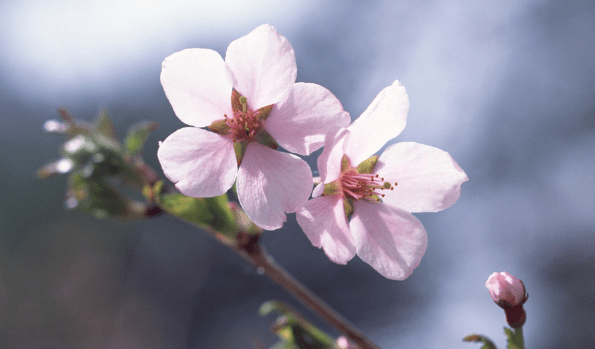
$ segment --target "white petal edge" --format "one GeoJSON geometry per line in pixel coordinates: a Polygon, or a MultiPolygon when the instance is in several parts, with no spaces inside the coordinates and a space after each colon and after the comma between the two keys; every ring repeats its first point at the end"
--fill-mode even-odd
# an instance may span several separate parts
{"type": "Polygon", "coordinates": [[[232,116],[231,101],[232,86],[227,81],[225,74],[225,63],[219,54],[211,49],[188,49],[172,54],[163,61],[160,79],[166,95],[177,117],[185,124],[198,127],[206,127],[214,121],[223,119],[225,114],[232,116]]]}
{"type": "Polygon", "coordinates": [[[350,223],[350,228],[356,242],[358,256],[386,278],[394,280],[405,280],[419,264],[425,252],[427,245],[427,233],[419,220],[409,213],[382,203],[375,203],[364,200],[355,202],[354,211],[350,223]]]}
{"type": "Polygon", "coordinates": [[[232,142],[228,139],[214,133],[199,128],[187,127],[176,131],[163,141],[158,150],[157,155],[166,176],[173,182],[183,195],[194,197],[211,197],[221,195],[231,188],[236,177],[237,171],[237,162],[232,142]]]}
{"type": "Polygon", "coordinates": [[[406,90],[399,81],[395,81],[392,85],[383,89],[359,118],[354,121],[348,128],[352,135],[346,149],[346,153],[352,161],[352,165],[356,166],[364,160],[375,154],[389,141],[399,135],[405,126],[409,107],[409,102],[406,90]]]}
{"type": "Polygon", "coordinates": [[[273,150],[257,143],[250,143],[244,155],[238,172],[237,185],[238,198],[241,205],[248,216],[255,224],[264,229],[271,230],[281,228],[286,220],[286,213],[294,212],[304,205],[312,192],[313,180],[310,167],[305,161],[294,155],[273,150]]]}
{"type": "Polygon", "coordinates": [[[265,124],[265,128],[277,142],[281,146],[291,152],[303,155],[308,155],[322,147],[324,143],[326,133],[334,126],[347,127],[351,121],[348,113],[344,111],[340,101],[327,89],[319,85],[311,83],[295,83],[289,97],[282,103],[275,105],[265,124]]]}
{"type": "Polygon", "coordinates": [[[278,34],[274,27],[267,25],[261,25],[245,36],[233,41],[228,47],[225,60],[228,78],[238,92],[247,98],[248,106],[253,110],[284,101],[289,95],[297,77],[297,69],[294,50],[286,38],[278,34]]]}
{"type": "Polygon", "coordinates": [[[301,209],[296,212],[297,221],[300,226],[311,242],[315,247],[322,248],[329,259],[334,262],[340,264],[345,264],[354,257],[356,252],[355,241],[351,235],[345,215],[342,198],[338,195],[318,197],[308,201],[301,209]]]}
{"type": "Polygon", "coordinates": [[[462,183],[468,181],[468,177],[448,153],[437,148],[413,142],[402,142],[390,146],[380,156],[374,171],[387,181],[399,183],[392,192],[387,191],[383,202],[410,212],[436,212],[448,208],[459,199],[462,183]]]}

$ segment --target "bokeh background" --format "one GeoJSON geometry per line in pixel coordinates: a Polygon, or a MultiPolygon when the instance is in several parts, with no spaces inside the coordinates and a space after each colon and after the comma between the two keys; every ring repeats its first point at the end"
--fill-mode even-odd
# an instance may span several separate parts
{"type": "Polygon", "coordinates": [[[129,125],[141,120],[157,120],[162,127],[150,137],[144,154],[146,161],[161,173],[156,157],[157,142],[184,125],[174,115],[158,81],[163,58],[189,46],[211,48],[224,55],[228,44],[261,24],[270,23],[295,46],[299,80],[321,84],[331,90],[355,119],[382,89],[398,78],[408,90],[411,105],[407,127],[396,141],[415,141],[447,150],[470,176],[456,205],[443,212],[417,215],[429,233],[429,246],[421,264],[405,282],[386,280],[357,258],[342,267],[329,261],[321,250],[312,247],[291,214],[284,229],[264,234],[264,244],[276,260],[384,348],[475,348],[479,345],[460,342],[463,336],[476,332],[486,334],[503,348],[504,313],[492,302],[483,283],[492,272],[505,270],[522,279],[528,288],[526,339],[529,348],[595,348],[595,42],[595,4],[592,0],[414,1],[199,1],[71,0],[27,1],[5,0],[0,7],[0,348],[250,348],[255,337],[270,346],[277,340],[268,329],[275,317],[258,317],[258,305],[273,298],[287,301],[335,337],[339,335],[277,287],[205,234],[166,215],[136,224],[97,219],[64,208],[65,177],[37,181],[35,169],[58,157],[62,137],[43,133],[43,122],[57,117],[57,107],[67,106],[76,118],[92,120],[103,107],[110,110],[121,137],[129,125]]]}

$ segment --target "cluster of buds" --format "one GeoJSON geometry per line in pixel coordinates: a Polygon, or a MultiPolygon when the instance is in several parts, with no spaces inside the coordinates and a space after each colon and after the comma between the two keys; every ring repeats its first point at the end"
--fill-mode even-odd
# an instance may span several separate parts
{"type": "Polygon", "coordinates": [[[75,208],[91,214],[99,218],[115,217],[125,219],[143,218],[157,214],[161,211],[150,202],[146,203],[131,199],[116,190],[116,185],[121,183],[141,191],[143,187],[153,185],[157,180],[156,173],[145,164],[140,156],[140,152],[149,133],[157,128],[157,123],[142,122],[132,126],[123,143],[119,141],[115,128],[107,112],[102,110],[93,125],[73,118],[66,109],[59,109],[62,120],[49,120],[43,125],[47,132],[66,135],[67,139],[61,148],[62,158],[46,165],[38,170],[38,178],[45,178],[61,174],[69,174],[65,206],[71,209],[75,208]]]}
{"type": "Polygon", "coordinates": [[[522,281],[519,279],[506,272],[502,272],[498,273],[494,272],[488,279],[485,285],[488,289],[493,301],[505,311],[507,323],[513,328],[519,328],[523,326],[526,320],[526,313],[522,305],[527,301],[528,297],[525,287],[522,281]]]}

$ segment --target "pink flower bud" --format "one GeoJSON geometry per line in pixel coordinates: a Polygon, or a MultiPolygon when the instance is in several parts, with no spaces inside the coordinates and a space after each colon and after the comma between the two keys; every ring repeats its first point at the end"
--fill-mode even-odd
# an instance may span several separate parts
{"type": "Polygon", "coordinates": [[[522,281],[506,272],[495,273],[495,271],[488,279],[485,285],[487,287],[494,302],[499,304],[502,302],[506,302],[508,306],[515,306],[521,303],[525,298],[525,289],[522,281]]]}
{"type": "Polygon", "coordinates": [[[486,285],[494,302],[504,309],[506,315],[506,319],[509,325],[514,328],[518,328],[523,326],[526,320],[526,313],[522,306],[528,298],[523,282],[515,277],[506,272],[501,272],[499,273],[493,273],[488,279],[485,285],[486,285]]]}
{"type": "Polygon", "coordinates": [[[338,349],[354,349],[358,347],[353,346],[345,336],[342,336],[338,338],[335,344],[335,348],[338,349]]]}

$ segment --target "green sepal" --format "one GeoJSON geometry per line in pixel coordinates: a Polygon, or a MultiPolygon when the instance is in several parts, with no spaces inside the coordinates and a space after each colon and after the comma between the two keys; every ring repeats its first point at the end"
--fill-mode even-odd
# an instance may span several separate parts
{"type": "Polygon", "coordinates": [[[479,348],[482,349],[497,349],[497,348],[493,342],[485,336],[477,334],[473,334],[471,335],[465,336],[462,341],[469,342],[481,342],[483,345],[479,348]]]}
{"type": "Polygon", "coordinates": [[[258,120],[261,121],[266,121],[269,116],[274,106],[274,104],[272,104],[261,108],[257,110],[258,114],[258,120]]]}
{"type": "Polygon", "coordinates": [[[221,119],[221,120],[214,121],[211,125],[208,126],[208,129],[220,135],[224,136],[229,134],[230,127],[225,119],[221,119]]]}
{"type": "Polygon", "coordinates": [[[361,162],[357,167],[357,172],[361,174],[371,174],[373,171],[375,166],[376,166],[379,156],[375,155],[361,162]]]}
{"type": "Polygon", "coordinates": [[[236,226],[235,217],[229,205],[226,194],[210,198],[195,198],[186,196],[180,193],[162,193],[163,181],[158,181],[150,192],[156,204],[165,211],[196,225],[203,228],[209,228],[230,238],[234,239],[239,230],[236,226]]]}
{"type": "Polygon", "coordinates": [[[274,150],[278,149],[278,145],[277,143],[273,138],[266,130],[262,129],[257,133],[257,134],[253,140],[261,144],[274,150]]]}
{"type": "Polygon", "coordinates": [[[118,141],[118,138],[115,126],[114,125],[107,110],[102,110],[98,115],[95,121],[94,125],[96,132],[104,136],[113,140],[118,141]]]}
{"type": "Polygon", "coordinates": [[[351,200],[347,198],[344,198],[343,201],[344,210],[345,210],[346,219],[349,220],[354,210],[353,205],[354,207],[354,202],[351,200]]]}
{"type": "Polygon", "coordinates": [[[148,137],[150,133],[158,129],[159,125],[157,122],[142,121],[135,124],[130,127],[125,138],[124,143],[124,147],[126,152],[131,155],[135,156],[140,154],[148,137]]]}
{"type": "Polygon", "coordinates": [[[345,171],[351,167],[351,163],[349,157],[348,159],[347,155],[343,155],[342,159],[341,160],[341,173],[345,172],[345,171]]]}
{"type": "Polygon", "coordinates": [[[337,194],[341,192],[341,187],[339,183],[339,180],[336,180],[332,182],[324,185],[324,190],[322,195],[324,195],[324,196],[337,194]]]}
{"type": "Polygon", "coordinates": [[[368,198],[364,198],[364,199],[369,201],[372,202],[377,203],[381,202],[381,198],[378,195],[374,194],[372,195],[368,198]]]}
{"type": "Polygon", "coordinates": [[[335,340],[325,333],[314,326],[288,305],[278,301],[267,301],[258,309],[261,316],[267,315],[274,311],[280,314],[271,328],[272,331],[276,333],[280,340],[273,348],[312,349],[310,348],[323,349],[331,349],[335,348],[335,340]]]}
{"type": "Polygon", "coordinates": [[[237,111],[243,111],[243,106],[241,102],[240,103],[240,98],[243,97],[237,90],[233,89],[232,91],[231,100],[232,110],[237,111]]]}
{"type": "Polygon", "coordinates": [[[242,141],[240,142],[234,142],[234,149],[237,161],[237,165],[240,166],[242,160],[245,153],[247,149],[248,142],[246,141],[242,141]]]}

